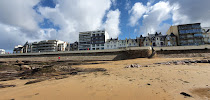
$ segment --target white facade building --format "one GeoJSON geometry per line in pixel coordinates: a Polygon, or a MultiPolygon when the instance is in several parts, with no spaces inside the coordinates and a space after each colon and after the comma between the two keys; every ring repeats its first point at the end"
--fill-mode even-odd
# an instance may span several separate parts
{"type": "Polygon", "coordinates": [[[118,37],[117,39],[113,39],[111,38],[110,40],[109,38],[105,44],[105,49],[119,49],[129,47],[138,47],[139,46],[139,42],[138,44],[137,39],[130,39],[126,40],[128,39],[124,40],[118,40],[118,37]]]}
{"type": "Polygon", "coordinates": [[[105,43],[105,49],[118,49],[118,41],[119,43],[118,38],[114,39],[110,38],[112,39],[108,39],[105,43]]]}
{"type": "Polygon", "coordinates": [[[5,54],[5,50],[4,49],[0,49],[0,54],[5,54]]]}

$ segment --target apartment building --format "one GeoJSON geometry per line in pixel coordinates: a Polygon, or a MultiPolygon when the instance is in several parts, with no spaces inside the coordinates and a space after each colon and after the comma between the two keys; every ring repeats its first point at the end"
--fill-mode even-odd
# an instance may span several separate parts
{"type": "Polygon", "coordinates": [[[5,54],[5,50],[4,49],[0,49],[0,54],[5,54]]]}
{"type": "Polygon", "coordinates": [[[65,51],[66,46],[67,48],[67,43],[63,41],[59,40],[44,40],[42,41],[30,43],[26,42],[23,47],[23,53],[30,53],[45,52],[54,52],[61,51],[65,51]]]}
{"type": "Polygon", "coordinates": [[[203,33],[204,43],[206,44],[210,44],[210,27],[204,27],[203,29],[202,27],[203,33]]]}
{"type": "Polygon", "coordinates": [[[203,35],[201,28],[200,23],[196,23],[192,24],[186,24],[174,26],[171,26],[167,33],[168,35],[172,33],[176,36],[177,36],[178,44],[178,45],[182,46],[189,45],[200,45],[204,44],[203,35]]]}
{"type": "Polygon", "coordinates": [[[79,50],[90,50],[91,48],[91,32],[80,32],[79,35],[79,47],[78,45],[79,50]]]}
{"type": "Polygon", "coordinates": [[[78,45],[79,50],[102,50],[104,49],[104,45],[106,41],[109,37],[108,33],[104,30],[96,30],[98,31],[94,31],[80,32],[79,35],[79,47],[78,45]]]}

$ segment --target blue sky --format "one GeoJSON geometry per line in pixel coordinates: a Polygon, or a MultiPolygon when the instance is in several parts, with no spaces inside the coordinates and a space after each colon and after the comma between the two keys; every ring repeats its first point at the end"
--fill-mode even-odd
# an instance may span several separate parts
{"type": "Polygon", "coordinates": [[[43,40],[53,39],[57,39],[72,43],[73,42],[78,41],[78,36],[79,32],[84,31],[88,31],[100,29],[105,29],[109,33],[109,37],[122,39],[129,38],[136,38],[136,36],[144,35],[145,37],[149,33],[153,34],[156,32],[162,32],[164,35],[168,29],[172,25],[184,24],[191,23],[201,23],[202,27],[210,27],[210,5],[210,0],[0,0],[0,49],[4,49],[11,52],[15,45],[23,45],[27,41],[31,42],[43,40]]]}

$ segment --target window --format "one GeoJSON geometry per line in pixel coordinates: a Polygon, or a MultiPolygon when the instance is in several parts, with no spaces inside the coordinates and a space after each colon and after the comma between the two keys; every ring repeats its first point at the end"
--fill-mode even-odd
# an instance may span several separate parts
{"type": "Polygon", "coordinates": [[[157,39],[158,41],[158,38],[157,39]]]}
{"type": "Polygon", "coordinates": [[[95,47],[95,44],[92,44],[92,47],[95,47]]]}
{"type": "Polygon", "coordinates": [[[95,34],[91,35],[94,36],[95,36],[95,34]]]}
{"type": "Polygon", "coordinates": [[[99,44],[96,45],[99,46],[99,44]]]}
{"type": "Polygon", "coordinates": [[[129,43],[129,46],[131,46],[131,43],[129,43]]]}
{"type": "Polygon", "coordinates": [[[101,46],[104,46],[104,44],[101,44],[101,46]]]}
{"type": "Polygon", "coordinates": [[[100,48],[103,50],[104,50],[104,47],[100,48]]]}
{"type": "Polygon", "coordinates": [[[107,45],[107,48],[109,48],[109,45],[107,45]]]}
{"type": "Polygon", "coordinates": [[[116,47],[116,45],[113,46],[116,47]]]}
{"type": "Polygon", "coordinates": [[[95,50],[95,48],[92,48],[92,50],[95,50]]]}
{"type": "Polygon", "coordinates": [[[134,42],[134,47],[136,45],[134,42]]]}

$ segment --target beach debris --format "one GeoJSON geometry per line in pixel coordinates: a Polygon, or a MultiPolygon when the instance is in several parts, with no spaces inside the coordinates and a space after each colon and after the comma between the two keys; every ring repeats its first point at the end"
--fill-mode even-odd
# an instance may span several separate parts
{"type": "Polygon", "coordinates": [[[185,60],[175,61],[171,61],[159,63],[155,63],[153,64],[160,65],[173,65],[171,64],[178,65],[190,65],[194,63],[194,64],[201,63],[210,63],[210,60],[206,59],[196,60],[191,60],[187,59],[185,60]]]}
{"type": "Polygon", "coordinates": [[[152,85],[149,83],[147,83],[147,85],[152,85]]]}
{"type": "Polygon", "coordinates": [[[132,64],[124,67],[127,68],[138,68],[143,66],[136,64],[132,64]]]}
{"type": "Polygon", "coordinates": [[[181,92],[180,94],[185,96],[186,97],[193,97],[189,94],[184,92],[181,92]]]}

